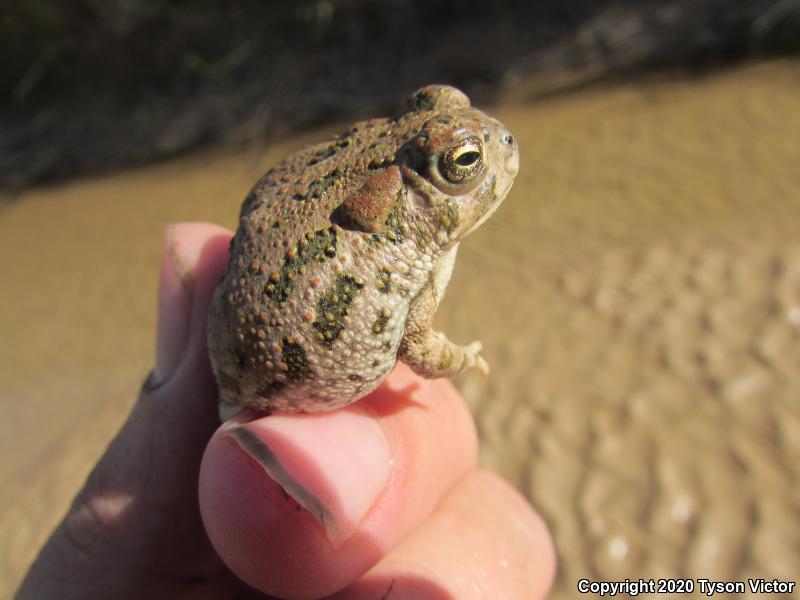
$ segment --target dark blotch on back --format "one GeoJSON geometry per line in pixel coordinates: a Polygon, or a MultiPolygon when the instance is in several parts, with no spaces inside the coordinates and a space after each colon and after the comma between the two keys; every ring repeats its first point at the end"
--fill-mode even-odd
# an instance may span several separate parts
{"type": "Polygon", "coordinates": [[[418,93],[413,98],[412,109],[418,111],[433,111],[436,107],[436,98],[427,93],[418,93]]]}
{"type": "Polygon", "coordinates": [[[336,248],[336,231],[330,227],[306,235],[304,239],[296,245],[296,252],[292,258],[288,254],[284,259],[277,281],[270,280],[266,286],[264,292],[272,301],[279,304],[287,301],[293,290],[293,279],[298,275],[301,268],[315,260],[324,261],[325,257],[329,258],[335,256],[336,248]]]}
{"type": "Polygon", "coordinates": [[[309,183],[306,189],[303,193],[296,193],[293,198],[298,201],[311,200],[318,200],[325,194],[342,181],[347,173],[347,166],[340,169],[338,168],[323,176],[309,183]]]}
{"type": "Polygon", "coordinates": [[[384,333],[390,318],[390,314],[388,310],[382,308],[378,312],[377,316],[372,326],[372,330],[373,334],[378,335],[384,333]]]}
{"type": "Polygon", "coordinates": [[[287,375],[288,380],[294,382],[301,381],[308,378],[312,373],[307,360],[305,349],[298,343],[288,338],[282,339],[282,360],[288,366],[287,375]]]}
{"type": "Polygon", "coordinates": [[[312,154],[307,163],[308,166],[312,166],[332,156],[336,153],[336,148],[333,146],[326,146],[312,154]]]}
{"type": "Polygon", "coordinates": [[[396,204],[389,213],[385,222],[385,236],[393,243],[397,244],[405,240],[405,236],[401,225],[401,221],[398,208],[400,207],[396,204]]]}
{"type": "Polygon", "coordinates": [[[334,284],[328,291],[321,295],[317,303],[316,319],[312,324],[318,333],[319,341],[327,347],[332,347],[345,327],[343,320],[349,312],[350,307],[357,291],[364,286],[364,282],[351,275],[338,275],[334,284]]]}
{"type": "Polygon", "coordinates": [[[376,286],[379,292],[383,294],[389,294],[391,290],[391,272],[387,269],[379,269],[377,276],[377,281],[376,286]]]}

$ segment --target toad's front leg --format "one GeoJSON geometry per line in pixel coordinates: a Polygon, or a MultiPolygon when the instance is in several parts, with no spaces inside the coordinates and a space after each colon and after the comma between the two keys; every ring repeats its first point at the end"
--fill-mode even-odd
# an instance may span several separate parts
{"type": "Polygon", "coordinates": [[[444,295],[444,291],[449,280],[457,250],[456,245],[444,256],[439,265],[410,307],[406,321],[404,334],[399,349],[398,358],[407,364],[419,375],[428,378],[451,377],[471,367],[477,367],[484,376],[490,371],[488,365],[479,353],[482,346],[480,342],[473,342],[466,346],[459,346],[450,341],[445,334],[432,329],[433,320],[437,308],[444,295]]]}

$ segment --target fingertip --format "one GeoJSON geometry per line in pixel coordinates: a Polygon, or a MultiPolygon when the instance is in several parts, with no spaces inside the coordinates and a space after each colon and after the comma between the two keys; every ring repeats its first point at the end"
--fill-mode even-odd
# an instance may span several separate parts
{"type": "Polygon", "coordinates": [[[186,284],[191,286],[193,305],[192,311],[193,331],[199,328],[195,326],[203,325],[203,331],[208,308],[217,282],[225,270],[228,259],[228,248],[232,235],[229,230],[216,224],[197,222],[187,222],[173,225],[169,250],[178,270],[186,284]]]}
{"type": "Polygon", "coordinates": [[[290,598],[314,598],[326,595],[345,586],[381,557],[381,551],[377,543],[368,536],[359,532],[345,540],[337,549],[326,535],[324,525],[275,479],[251,449],[245,449],[240,439],[226,433],[223,428],[214,435],[207,448],[201,465],[199,487],[200,509],[206,531],[216,551],[232,571],[250,586],[272,595],[290,598]]]}
{"type": "Polygon", "coordinates": [[[181,222],[168,225],[167,230],[167,246],[174,259],[176,266],[184,276],[191,275],[207,259],[208,243],[218,238],[225,238],[226,243],[231,237],[231,232],[226,228],[217,224],[202,222],[181,222]]]}
{"type": "Polygon", "coordinates": [[[230,437],[277,483],[299,504],[316,519],[332,546],[336,548],[355,531],[384,489],[389,479],[393,461],[391,447],[378,420],[358,406],[352,406],[343,410],[317,415],[277,415],[252,421],[243,425],[223,428],[223,435],[230,437]]]}
{"type": "Polygon", "coordinates": [[[469,485],[492,490],[498,499],[498,509],[502,514],[506,509],[509,520],[518,536],[521,549],[520,555],[524,557],[528,566],[528,574],[532,583],[545,594],[552,586],[556,575],[557,555],[553,538],[545,521],[522,494],[513,486],[494,472],[479,468],[474,475],[469,485]],[[501,508],[504,502],[506,508],[501,508]]]}
{"type": "Polygon", "coordinates": [[[159,384],[168,380],[176,370],[185,350],[189,334],[189,323],[191,311],[191,291],[184,281],[184,269],[177,261],[172,249],[175,225],[169,224],[166,229],[160,263],[155,363],[153,371],[153,383],[159,384]]]}
{"type": "Polygon", "coordinates": [[[183,360],[191,340],[196,339],[197,328],[205,329],[205,315],[214,283],[221,273],[227,260],[227,246],[231,233],[219,226],[207,223],[178,223],[168,225],[165,232],[159,279],[156,353],[152,385],[161,385],[171,378],[183,360]]]}
{"type": "Polygon", "coordinates": [[[458,482],[442,500],[433,514],[387,556],[357,582],[341,592],[341,598],[355,599],[380,597],[390,590],[393,595],[429,600],[445,598],[546,598],[555,577],[555,554],[551,536],[541,519],[519,493],[497,476],[487,471],[475,470],[458,482]]]}
{"type": "Polygon", "coordinates": [[[354,581],[430,514],[447,490],[475,465],[477,445],[473,422],[459,395],[447,382],[421,380],[401,367],[374,393],[354,405],[336,412],[310,415],[276,415],[253,419],[254,415],[244,411],[220,428],[209,443],[200,472],[201,511],[210,539],[233,572],[253,587],[284,597],[318,597],[330,594],[354,581]]]}

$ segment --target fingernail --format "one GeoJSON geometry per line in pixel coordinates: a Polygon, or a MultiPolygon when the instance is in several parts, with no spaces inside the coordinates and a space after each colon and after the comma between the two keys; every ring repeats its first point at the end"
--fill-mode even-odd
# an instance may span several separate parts
{"type": "Polygon", "coordinates": [[[316,519],[335,548],[342,544],[357,528],[382,493],[388,481],[392,465],[392,456],[389,442],[377,421],[360,408],[351,407],[340,411],[316,415],[275,415],[230,428],[226,433],[290,496],[316,519]]]}
{"type": "Polygon", "coordinates": [[[157,336],[155,365],[153,375],[155,385],[159,385],[167,381],[176,370],[180,363],[188,342],[190,328],[192,295],[191,274],[199,259],[200,247],[191,243],[189,236],[182,236],[183,230],[182,224],[171,224],[166,227],[164,245],[161,258],[158,298],[157,336]]]}

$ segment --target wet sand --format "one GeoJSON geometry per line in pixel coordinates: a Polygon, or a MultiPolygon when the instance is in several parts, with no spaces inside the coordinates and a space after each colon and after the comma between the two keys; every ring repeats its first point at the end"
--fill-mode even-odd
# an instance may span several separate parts
{"type": "MultiPolygon", "coordinates": [[[[480,423],[483,463],[505,475],[531,499],[552,527],[561,560],[554,598],[573,598],[578,578],[607,579],[670,576],[740,579],[751,577],[793,579],[800,571],[800,230],[800,62],[780,61],[745,66],[700,77],[678,76],[619,82],[531,103],[519,87],[492,111],[513,130],[522,150],[521,173],[511,195],[496,216],[465,242],[437,324],[459,343],[481,338],[493,370],[489,379],[469,374],[456,380],[480,423]]],[[[268,149],[221,150],[115,175],[25,192],[0,208],[0,272],[3,276],[0,388],[5,416],[0,425],[0,597],[10,593],[126,413],[151,362],[154,343],[156,271],[164,225],[179,220],[209,220],[233,226],[240,201],[264,169],[291,150],[325,134],[318,131],[268,149]]]]}

